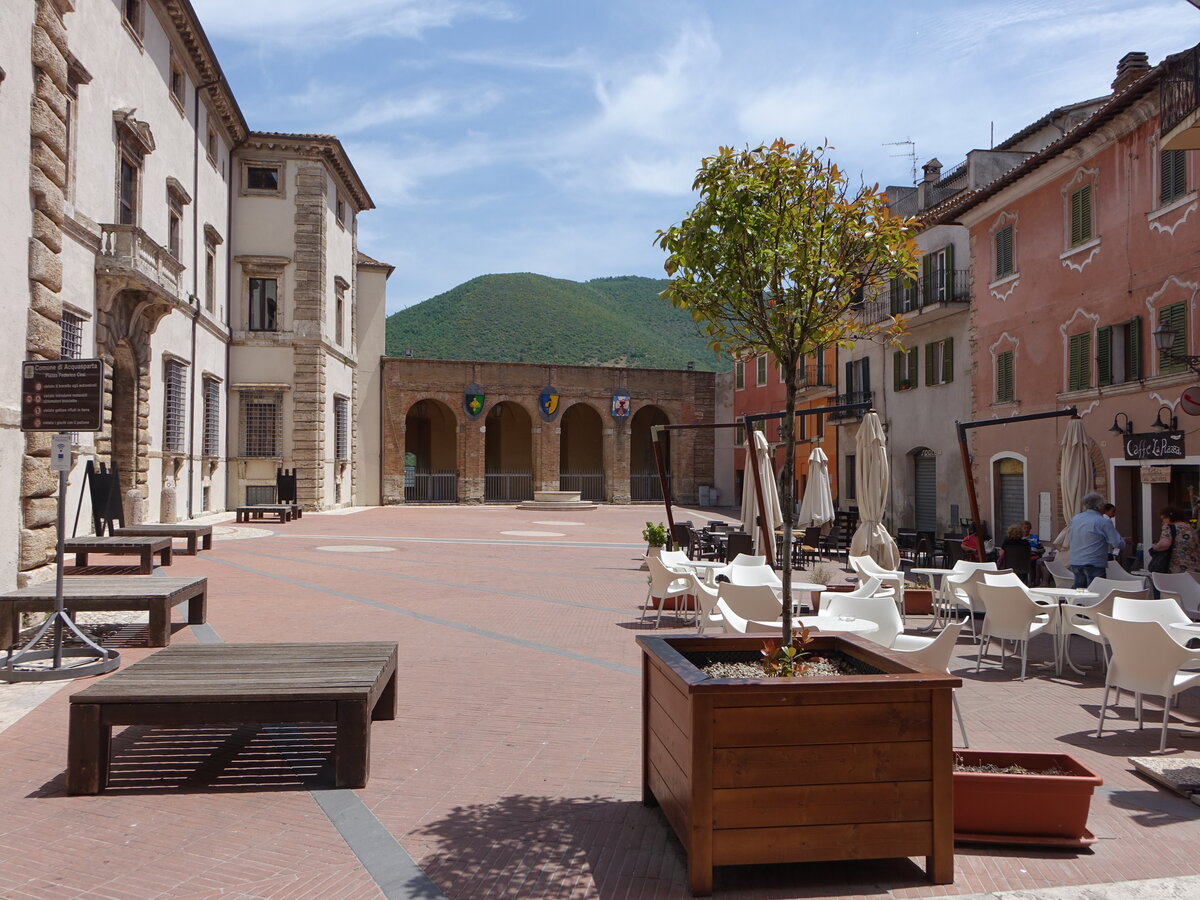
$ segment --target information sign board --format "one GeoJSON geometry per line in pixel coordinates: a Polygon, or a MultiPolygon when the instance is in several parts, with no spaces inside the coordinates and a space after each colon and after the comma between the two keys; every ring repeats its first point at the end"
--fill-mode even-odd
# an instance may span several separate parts
{"type": "Polygon", "coordinates": [[[75,432],[101,430],[103,422],[103,362],[98,359],[72,359],[66,360],[22,362],[22,414],[21,423],[23,431],[75,432]]]}
{"type": "Polygon", "coordinates": [[[1184,436],[1183,432],[1135,434],[1126,437],[1124,441],[1125,460],[1164,460],[1183,459],[1186,455],[1184,436]]]}

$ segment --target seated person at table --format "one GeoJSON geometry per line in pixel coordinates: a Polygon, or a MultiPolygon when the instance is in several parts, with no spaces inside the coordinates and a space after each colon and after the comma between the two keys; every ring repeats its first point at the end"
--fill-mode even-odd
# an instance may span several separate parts
{"type": "Polygon", "coordinates": [[[963,557],[966,561],[975,562],[980,562],[979,542],[975,533],[971,532],[964,537],[961,543],[963,553],[963,557]]]}

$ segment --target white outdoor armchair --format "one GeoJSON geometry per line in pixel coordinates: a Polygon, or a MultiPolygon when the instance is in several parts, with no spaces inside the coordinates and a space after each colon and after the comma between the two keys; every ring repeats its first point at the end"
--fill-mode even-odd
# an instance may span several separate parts
{"type": "MultiPolygon", "coordinates": [[[[924,639],[928,642],[922,647],[906,648],[902,647],[894,648],[899,652],[905,653],[931,668],[949,673],[949,663],[958,639],[967,621],[964,620],[946,625],[937,637],[930,639],[924,639]]],[[[963,741],[963,747],[969,747],[968,738],[955,689],[951,694],[963,741]]]]}
{"type": "MultiPolygon", "coordinates": [[[[758,623],[766,625],[780,620],[782,613],[782,604],[778,596],[770,585],[739,585],[731,583],[722,583],[718,590],[718,600],[716,606],[724,618],[726,631],[742,633],[747,631],[742,622],[758,623]]],[[[774,630],[779,631],[780,626],[776,625],[774,630]]],[[[768,630],[755,628],[750,630],[768,630]]]]}
{"type": "Polygon", "coordinates": [[[1200,615],[1200,584],[1188,573],[1151,573],[1154,586],[1163,597],[1168,597],[1177,601],[1184,612],[1195,618],[1200,615]]]}
{"type": "Polygon", "coordinates": [[[1062,559],[1063,554],[1059,554],[1059,558],[1043,561],[1047,570],[1053,578],[1056,587],[1063,588],[1071,588],[1074,584],[1074,572],[1062,559]]]}
{"type": "Polygon", "coordinates": [[[873,577],[867,579],[851,592],[844,592],[825,591],[820,593],[817,602],[817,613],[821,614],[824,610],[827,603],[834,598],[867,597],[882,595],[892,599],[894,590],[882,588],[880,581],[873,577]]]}
{"type": "Polygon", "coordinates": [[[902,571],[890,570],[883,568],[870,556],[848,556],[849,565],[859,575],[860,583],[869,578],[877,578],[884,586],[891,587],[895,592],[895,602],[903,616],[904,607],[904,589],[905,577],[902,571]]]}
{"type": "Polygon", "coordinates": [[[690,581],[688,577],[670,570],[657,558],[647,557],[646,562],[650,573],[648,589],[641,619],[644,620],[649,611],[656,605],[655,628],[659,627],[664,607],[668,599],[674,599],[677,612],[681,611],[680,606],[686,606],[686,599],[690,590],[690,581]]]}
{"type": "Polygon", "coordinates": [[[1200,673],[1187,668],[1200,663],[1200,651],[1189,650],[1173,639],[1160,623],[1126,621],[1103,615],[1097,615],[1099,629],[1110,645],[1111,655],[1096,736],[1101,737],[1111,687],[1134,692],[1139,729],[1143,724],[1142,693],[1163,697],[1163,717],[1159,751],[1165,751],[1171,702],[1179,692],[1200,683],[1200,673]]]}
{"type": "MultiPolygon", "coordinates": [[[[1097,647],[1106,648],[1106,642],[1098,627],[1095,616],[1099,615],[1114,616],[1114,607],[1119,597],[1131,600],[1144,601],[1149,598],[1149,589],[1136,587],[1140,582],[1115,581],[1105,578],[1095,578],[1088,589],[1101,595],[1097,601],[1086,605],[1066,605],[1060,608],[1062,644],[1062,653],[1069,658],[1070,637],[1078,636],[1092,642],[1097,647]]],[[[1101,657],[1107,667],[1107,651],[1101,657]]]]}
{"type": "Polygon", "coordinates": [[[723,626],[724,619],[717,610],[716,605],[719,595],[718,589],[705,584],[701,578],[693,573],[688,575],[690,590],[696,601],[697,631],[704,634],[710,625],[723,626]]]}
{"type": "Polygon", "coordinates": [[[915,647],[918,643],[923,647],[933,639],[903,635],[903,623],[892,596],[877,594],[868,596],[843,593],[829,593],[823,602],[819,618],[848,616],[873,622],[878,626],[878,631],[863,636],[888,648],[894,648],[898,639],[911,637],[915,647]]]}
{"type": "Polygon", "coordinates": [[[1021,681],[1025,680],[1029,641],[1035,636],[1045,633],[1053,637],[1058,618],[1058,607],[1036,603],[1023,588],[1004,585],[1000,586],[981,584],[977,586],[978,596],[984,606],[985,616],[982,628],[976,672],[980,670],[984,654],[993,637],[1001,641],[1001,653],[1000,666],[1004,665],[1004,640],[1011,640],[1021,648],[1021,681]]]}

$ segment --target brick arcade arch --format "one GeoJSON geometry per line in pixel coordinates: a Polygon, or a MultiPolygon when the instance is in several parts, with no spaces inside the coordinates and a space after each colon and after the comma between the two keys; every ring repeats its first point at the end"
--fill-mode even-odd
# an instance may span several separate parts
{"type": "MultiPolygon", "coordinates": [[[[636,410],[630,422],[630,451],[629,464],[630,496],[632,500],[662,500],[661,490],[651,436],[651,427],[671,424],[667,414],[657,406],[647,405],[636,410]]],[[[669,485],[673,482],[671,432],[661,432],[660,445],[669,485]]]]}
{"type": "Polygon", "coordinates": [[[564,490],[580,490],[582,499],[597,502],[606,501],[605,480],[605,463],[602,416],[594,407],[587,403],[580,402],[571,406],[562,415],[560,423],[559,460],[559,489],[564,490]]]}
{"type": "Polygon", "coordinates": [[[404,493],[406,502],[437,502],[452,503],[458,501],[458,420],[453,410],[444,402],[431,398],[423,398],[412,405],[406,415],[404,434],[405,478],[404,493]]]}
{"type": "Polygon", "coordinates": [[[504,401],[494,405],[486,414],[484,489],[484,502],[519,502],[533,499],[533,453],[532,422],[529,412],[520,404],[510,401],[504,401]]]}

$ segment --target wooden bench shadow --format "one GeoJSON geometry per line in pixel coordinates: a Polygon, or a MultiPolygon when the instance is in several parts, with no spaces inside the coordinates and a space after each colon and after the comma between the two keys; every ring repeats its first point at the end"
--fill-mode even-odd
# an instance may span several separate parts
{"type": "MultiPolygon", "coordinates": [[[[337,725],[330,723],[305,723],[283,725],[234,725],[155,727],[131,726],[113,736],[106,794],[136,795],[203,793],[234,793],[334,789],[333,758],[337,725]]],[[[28,796],[34,798],[65,795],[66,791],[65,771],[28,796]]]]}

